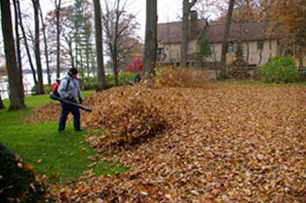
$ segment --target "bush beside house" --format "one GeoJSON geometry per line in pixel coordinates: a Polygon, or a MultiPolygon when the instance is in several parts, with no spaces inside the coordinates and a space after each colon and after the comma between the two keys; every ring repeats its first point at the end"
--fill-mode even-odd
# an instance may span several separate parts
{"type": "Polygon", "coordinates": [[[288,83],[297,82],[299,78],[299,75],[297,70],[295,66],[295,62],[293,58],[291,57],[279,56],[275,56],[268,62],[264,65],[260,71],[262,81],[268,83],[288,83]]]}

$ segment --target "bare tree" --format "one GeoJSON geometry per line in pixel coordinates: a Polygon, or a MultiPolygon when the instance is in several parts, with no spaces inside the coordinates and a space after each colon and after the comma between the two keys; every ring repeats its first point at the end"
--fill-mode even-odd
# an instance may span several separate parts
{"type": "Polygon", "coordinates": [[[104,67],[103,60],[103,49],[102,32],[101,11],[100,0],[93,0],[94,5],[95,19],[95,33],[96,47],[97,67],[97,74],[98,74],[97,78],[98,86],[98,90],[101,90],[106,89],[106,83],[104,67]]]}
{"type": "Polygon", "coordinates": [[[106,8],[106,12],[103,18],[103,28],[106,36],[105,39],[108,50],[110,50],[105,53],[110,56],[112,62],[113,70],[115,77],[115,85],[118,86],[118,75],[120,71],[120,62],[126,55],[128,53],[133,49],[134,45],[135,44],[129,45],[128,41],[135,35],[135,31],[138,27],[138,25],[135,21],[135,15],[129,14],[125,11],[127,2],[126,0],[121,7],[121,0],[116,0],[114,3],[112,9],[107,2],[105,2],[106,8]]]}
{"type": "Polygon", "coordinates": [[[70,58],[70,63],[72,68],[75,68],[75,62],[73,52],[73,47],[72,49],[74,38],[74,34],[71,33],[67,33],[63,32],[62,35],[64,39],[68,46],[68,50],[67,51],[70,58]]]}
{"type": "Polygon", "coordinates": [[[146,23],[145,40],[144,53],[144,57],[143,68],[144,66],[143,72],[143,76],[145,80],[148,80],[155,76],[156,54],[157,56],[157,22],[158,18],[157,13],[157,0],[147,0],[146,3],[146,23]]]}
{"type": "Polygon", "coordinates": [[[17,0],[16,4],[18,12],[19,23],[22,33],[24,44],[28,58],[29,64],[32,72],[34,84],[36,88],[37,84],[36,72],[33,64],[31,55],[29,47],[27,38],[25,29],[23,25],[22,16],[20,6],[19,0],[18,2],[17,0]]]}
{"type": "Polygon", "coordinates": [[[48,82],[49,86],[51,86],[51,79],[50,70],[49,59],[48,46],[46,34],[46,24],[45,26],[42,10],[40,4],[39,5],[40,17],[42,24],[43,37],[44,43],[44,49],[46,61],[47,74],[48,82]]]}
{"type": "MultiPolygon", "coordinates": [[[[73,18],[73,14],[71,6],[67,7],[61,7],[61,10],[59,18],[60,25],[59,30],[60,28],[60,68],[62,69],[68,66],[75,68],[75,61],[73,49],[73,45],[75,33],[72,22],[73,18]]],[[[58,54],[57,49],[58,44],[57,41],[57,26],[56,11],[51,11],[47,13],[45,20],[46,30],[48,49],[47,49],[49,61],[50,68],[50,72],[55,71],[57,74],[57,58],[58,54]]]]}
{"type": "MultiPolygon", "coordinates": [[[[269,0],[268,3],[268,5],[264,5],[267,3],[265,1],[261,2],[261,8],[263,9],[263,13],[265,13],[266,17],[265,15],[266,20],[265,18],[264,32],[263,34],[264,34],[263,38],[264,40],[268,29],[270,20],[271,1],[272,0],[269,0]]],[[[261,49],[260,48],[259,58],[258,67],[261,64],[262,60],[262,55],[264,48],[264,41],[263,39],[263,43],[261,49]]],[[[269,59],[270,60],[272,51],[271,53],[272,46],[271,37],[269,37],[269,47],[270,51],[268,52],[270,52],[269,59]]]]}
{"type": "Polygon", "coordinates": [[[16,61],[15,48],[13,34],[11,15],[10,4],[10,0],[2,0],[0,1],[1,7],[1,19],[3,36],[5,53],[6,59],[6,63],[8,72],[9,88],[10,92],[9,93],[10,103],[9,110],[18,110],[26,107],[25,106],[23,95],[23,88],[21,83],[21,79],[19,79],[20,75],[17,66],[16,61]]]}
{"type": "MultiPolygon", "coordinates": [[[[15,19],[15,28],[16,44],[16,48],[17,66],[19,71],[20,77],[19,77],[21,81],[22,87],[23,85],[22,79],[23,77],[22,67],[21,50],[21,40],[19,32],[19,22],[18,13],[17,4],[16,0],[13,0],[14,9],[15,19]]],[[[23,94],[24,97],[24,92],[22,92],[23,94]]]]}
{"type": "Polygon", "coordinates": [[[222,45],[221,60],[221,78],[226,78],[227,76],[225,64],[226,62],[226,56],[228,45],[228,40],[230,29],[232,13],[233,13],[233,9],[235,1],[236,0],[230,0],[227,14],[225,28],[224,32],[224,36],[222,45]]]}
{"type": "Polygon", "coordinates": [[[34,48],[35,56],[37,69],[38,83],[36,87],[36,94],[44,94],[43,79],[42,66],[41,62],[40,45],[40,35],[39,10],[39,0],[32,0],[34,12],[35,27],[35,31],[34,48]]]}
{"type": "Polygon", "coordinates": [[[60,76],[60,12],[61,4],[61,0],[54,0],[54,2],[56,13],[56,22],[57,38],[57,62],[56,75],[58,79],[60,76]]]}
{"type": "Polygon", "coordinates": [[[182,28],[182,32],[181,49],[180,66],[182,67],[186,67],[187,61],[188,50],[189,32],[189,16],[191,8],[194,6],[197,1],[198,0],[192,0],[192,2],[189,2],[189,0],[183,0],[183,13],[182,28]]]}

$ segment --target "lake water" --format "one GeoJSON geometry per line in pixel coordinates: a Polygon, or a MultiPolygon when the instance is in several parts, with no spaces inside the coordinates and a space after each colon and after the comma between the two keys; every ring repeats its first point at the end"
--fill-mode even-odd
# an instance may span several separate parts
{"type": "MultiPolygon", "coordinates": [[[[34,83],[33,76],[30,72],[30,74],[24,74],[23,77],[23,82],[25,94],[27,95],[32,93],[31,91],[34,86],[34,83]]],[[[0,90],[1,98],[4,99],[8,98],[8,83],[7,76],[4,76],[0,78],[0,90]]],[[[44,84],[48,84],[47,75],[48,74],[43,74],[43,80],[44,84]]],[[[51,77],[51,83],[55,82],[56,76],[56,74],[52,74],[51,77]]],[[[61,76],[61,78],[65,76],[66,73],[62,73],[61,76]]]]}

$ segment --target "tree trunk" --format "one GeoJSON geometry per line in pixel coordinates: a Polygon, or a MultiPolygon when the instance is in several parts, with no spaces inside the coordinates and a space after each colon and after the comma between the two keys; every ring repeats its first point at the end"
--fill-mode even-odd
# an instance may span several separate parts
{"type": "MultiPolygon", "coordinates": [[[[21,51],[21,47],[20,49],[21,42],[19,32],[19,25],[18,12],[16,0],[13,0],[14,7],[15,19],[15,26],[16,44],[17,64],[17,68],[19,72],[20,77],[19,78],[22,85],[22,89],[24,89],[23,84],[22,78],[23,78],[22,66],[21,51]]],[[[23,96],[24,98],[24,91],[22,91],[23,96]]]]}
{"type": "MultiPolygon", "coordinates": [[[[266,22],[264,28],[263,44],[262,49],[260,51],[260,58],[258,64],[258,66],[261,66],[262,59],[262,55],[264,48],[265,44],[265,40],[268,27],[269,27],[270,17],[271,1],[271,0],[268,1],[268,6],[266,10],[265,9],[266,13],[266,22]]],[[[269,41],[269,48],[270,46],[270,40],[269,41]]],[[[271,49],[270,52],[271,54],[271,49]]],[[[270,39],[270,37],[268,38],[270,39]]],[[[269,59],[270,61],[270,58],[269,59]]]]}
{"type": "Polygon", "coordinates": [[[271,35],[269,38],[269,62],[272,57],[272,44],[271,35]]]}
{"type": "Polygon", "coordinates": [[[75,68],[75,63],[73,53],[72,45],[72,41],[68,41],[68,44],[67,42],[69,50],[69,54],[71,62],[71,67],[74,68],[75,68]]]}
{"type": "Polygon", "coordinates": [[[118,12],[119,12],[119,3],[118,1],[117,8],[116,17],[114,39],[113,58],[114,68],[114,72],[115,86],[119,86],[118,77],[118,46],[117,48],[118,39],[117,37],[119,25],[119,16],[120,16],[118,12]]]}
{"type": "Polygon", "coordinates": [[[250,53],[249,55],[250,50],[249,45],[249,40],[246,40],[247,50],[246,57],[246,61],[248,65],[249,63],[249,57],[250,53]]]}
{"type": "Polygon", "coordinates": [[[103,60],[103,49],[102,32],[101,11],[100,0],[93,0],[94,5],[95,19],[95,37],[96,47],[97,67],[97,74],[98,74],[97,78],[98,86],[98,90],[102,90],[106,89],[106,84],[104,67],[103,60]]]}
{"type": "Polygon", "coordinates": [[[184,68],[186,67],[187,63],[188,45],[189,35],[188,31],[189,19],[189,0],[183,0],[183,12],[182,29],[182,36],[181,45],[180,62],[180,66],[184,68]]]}
{"type": "Polygon", "coordinates": [[[45,53],[46,61],[47,75],[48,81],[48,85],[51,86],[51,76],[50,72],[49,57],[48,46],[46,34],[46,27],[44,23],[43,15],[42,10],[40,5],[39,3],[40,18],[41,18],[43,34],[44,44],[45,53]]]}
{"type": "Polygon", "coordinates": [[[79,50],[78,46],[77,37],[78,29],[76,28],[75,36],[74,40],[75,38],[75,58],[74,56],[75,60],[75,68],[78,68],[78,50],[79,50]]]}
{"type": "Polygon", "coordinates": [[[88,46],[88,42],[86,45],[86,52],[85,50],[86,54],[85,57],[86,55],[86,65],[87,77],[91,76],[90,75],[90,69],[89,60],[90,56],[89,49],[91,47],[88,46]]]}
{"type": "Polygon", "coordinates": [[[303,40],[298,40],[299,46],[298,50],[299,52],[299,70],[302,70],[304,65],[303,62],[303,55],[302,46],[302,42],[301,41],[303,40]]]}
{"type": "Polygon", "coordinates": [[[32,70],[33,79],[35,87],[37,86],[36,71],[35,71],[31,56],[30,49],[29,51],[29,46],[27,40],[27,38],[23,24],[21,13],[21,11],[19,1],[17,1],[17,6],[19,22],[23,37],[26,51],[28,58],[31,70],[32,70]]]}
{"type": "Polygon", "coordinates": [[[261,66],[262,58],[262,54],[264,49],[265,41],[263,41],[263,45],[261,49],[259,54],[259,58],[258,67],[261,66]]]}
{"type": "Polygon", "coordinates": [[[58,4],[56,1],[56,20],[57,36],[57,65],[56,74],[57,78],[60,78],[60,21],[59,17],[60,17],[61,0],[59,0],[58,4]]]}
{"type": "Polygon", "coordinates": [[[189,0],[183,0],[183,11],[182,30],[181,47],[180,56],[180,66],[184,68],[186,67],[187,63],[188,50],[189,34],[189,16],[191,8],[192,8],[197,1],[198,0],[193,0],[193,1],[189,3],[189,0]]]}
{"type": "Polygon", "coordinates": [[[22,85],[19,78],[20,76],[18,72],[16,61],[15,49],[14,42],[12,26],[11,15],[10,4],[10,0],[2,0],[0,1],[1,7],[1,17],[4,46],[5,53],[6,59],[6,63],[8,74],[9,89],[9,93],[10,103],[9,110],[17,110],[25,108],[25,105],[23,95],[23,90],[22,85]]]}
{"type": "Polygon", "coordinates": [[[2,100],[1,95],[0,93],[0,109],[5,109],[5,107],[2,100]]]}
{"type": "Polygon", "coordinates": [[[157,0],[147,0],[146,3],[146,25],[145,38],[144,55],[143,68],[144,66],[143,72],[144,80],[148,80],[154,77],[155,77],[156,53],[157,55],[157,0]]]}
{"type": "Polygon", "coordinates": [[[38,84],[36,87],[36,94],[41,95],[39,94],[44,94],[43,79],[42,67],[40,55],[40,38],[39,13],[39,0],[32,0],[34,12],[35,28],[35,34],[34,47],[35,55],[37,70],[38,80],[38,84]]]}
{"type": "Polygon", "coordinates": [[[225,26],[224,35],[222,46],[221,59],[221,71],[220,75],[223,79],[227,77],[226,68],[226,56],[228,45],[228,39],[230,30],[231,20],[233,9],[235,1],[236,0],[230,0],[227,15],[226,22],[225,26]]]}
{"type": "Polygon", "coordinates": [[[212,46],[212,58],[214,61],[215,70],[216,78],[220,77],[219,76],[219,71],[218,73],[219,67],[218,62],[215,49],[215,46],[212,44],[211,48],[212,46]]]}
{"type": "Polygon", "coordinates": [[[115,56],[116,58],[114,61],[114,76],[115,86],[119,86],[118,77],[118,65],[117,56],[115,56]]]}

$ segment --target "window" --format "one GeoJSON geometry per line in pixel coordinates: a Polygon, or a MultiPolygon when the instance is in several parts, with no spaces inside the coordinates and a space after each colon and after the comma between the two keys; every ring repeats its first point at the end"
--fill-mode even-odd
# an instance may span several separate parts
{"type": "Polygon", "coordinates": [[[263,50],[264,46],[264,41],[258,41],[257,44],[257,49],[259,50],[263,50]]]}
{"type": "Polygon", "coordinates": [[[233,42],[229,42],[228,45],[227,52],[229,53],[233,51],[233,42]]]}
{"type": "Polygon", "coordinates": [[[164,53],[164,48],[158,48],[157,50],[157,54],[160,55],[164,53]]]}

